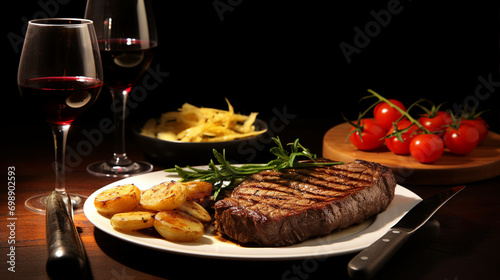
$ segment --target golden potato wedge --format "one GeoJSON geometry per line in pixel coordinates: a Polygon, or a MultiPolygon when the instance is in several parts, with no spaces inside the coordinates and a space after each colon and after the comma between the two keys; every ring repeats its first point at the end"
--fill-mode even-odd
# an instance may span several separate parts
{"type": "Polygon", "coordinates": [[[140,204],[146,209],[159,211],[175,209],[185,202],[187,197],[184,190],[185,188],[182,184],[172,181],[170,182],[164,182],[149,189],[145,191],[142,195],[140,199],[140,204]]]}
{"type": "Polygon", "coordinates": [[[205,208],[204,208],[199,204],[195,202],[191,201],[186,201],[180,206],[176,209],[189,214],[201,222],[208,222],[212,219],[210,215],[205,208]]]}
{"type": "Polygon", "coordinates": [[[100,193],[95,197],[94,204],[97,210],[102,213],[107,214],[111,214],[130,211],[137,207],[139,205],[141,192],[140,192],[139,188],[132,184],[122,185],[111,188],[100,193]]]}
{"type": "Polygon", "coordinates": [[[142,229],[152,227],[154,226],[154,217],[157,212],[151,211],[133,211],[131,212],[127,212],[114,214],[111,219],[110,222],[113,227],[118,230],[126,231],[130,231],[142,229]]]}
{"type": "Polygon", "coordinates": [[[179,242],[186,242],[193,241],[203,236],[204,232],[204,227],[202,223],[190,215],[181,211],[175,210],[168,210],[159,212],[155,215],[154,226],[158,233],[166,239],[170,241],[179,242]]]}
{"type": "Polygon", "coordinates": [[[185,187],[186,194],[187,196],[187,200],[194,200],[203,198],[210,195],[212,191],[212,184],[206,182],[198,181],[193,181],[189,182],[182,182],[182,183],[185,187]]]}

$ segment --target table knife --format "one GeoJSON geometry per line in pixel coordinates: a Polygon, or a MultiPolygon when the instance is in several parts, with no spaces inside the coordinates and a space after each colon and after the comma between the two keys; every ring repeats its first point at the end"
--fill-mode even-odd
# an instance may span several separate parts
{"type": "Polygon", "coordinates": [[[348,263],[348,274],[351,278],[358,279],[371,279],[379,270],[394,254],[407,240],[413,233],[427,222],[438,210],[442,206],[450,199],[466,186],[459,186],[442,191],[427,198],[421,201],[407,213],[403,217],[399,222],[395,225],[383,236],[358,254],[348,263]]]}
{"type": "Polygon", "coordinates": [[[73,216],[71,200],[67,194],[56,191],[52,191],[46,201],[46,235],[48,251],[48,259],[46,265],[47,272],[51,279],[84,279],[87,269],[87,260],[83,245],[73,221],[73,216]]]}

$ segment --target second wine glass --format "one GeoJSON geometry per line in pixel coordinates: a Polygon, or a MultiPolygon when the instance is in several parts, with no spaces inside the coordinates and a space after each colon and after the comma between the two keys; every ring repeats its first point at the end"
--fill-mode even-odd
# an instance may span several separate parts
{"type": "Polygon", "coordinates": [[[91,164],[87,168],[88,172],[94,175],[109,177],[126,177],[151,171],[153,167],[150,163],[139,161],[133,161],[128,158],[125,149],[125,123],[127,98],[133,86],[151,64],[153,57],[153,50],[157,45],[157,35],[150,0],[88,0],[86,9],[85,18],[93,20],[99,44],[104,72],[104,83],[111,92],[113,102],[115,133],[114,153],[111,159],[91,164]]]}

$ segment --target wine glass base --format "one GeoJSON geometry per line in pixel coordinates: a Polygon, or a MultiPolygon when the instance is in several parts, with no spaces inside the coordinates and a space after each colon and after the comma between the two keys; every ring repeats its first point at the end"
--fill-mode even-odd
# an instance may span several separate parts
{"type": "Polygon", "coordinates": [[[153,165],[149,163],[141,161],[135,161],[128,165],[113,165],[106,161],[91,164],[87,167],[87,171],[91,174],[96,176],[117,178],[121,178],[133,176],[149,172],[153,170],[153,165]]]}
{"type": "MultiPolygon", "coordinates": [[[[41,214],[45,214],[46,210],[46,200],[49,194],[42,194],[44,195],[39,195],[29,198],[25,201],[25,205],[28,210],[41,214]]],[[[82,195],[69,193],[72,202],[73,210],[73,214],[83,213],[83,209],[84,201],[89,197],[82,195]]]]}

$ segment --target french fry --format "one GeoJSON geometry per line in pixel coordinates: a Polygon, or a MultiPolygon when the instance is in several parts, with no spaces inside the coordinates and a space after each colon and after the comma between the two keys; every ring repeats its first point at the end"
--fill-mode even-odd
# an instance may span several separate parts
{"type": "Polygon", "coordinates": [[[255,131],[254,123],[258,114],[254,112],[247,116],[235,113],[233,107],[227,99],[228,110],[223,110],[211,108],[196,107],[188,103],[183,104],[181,108],[177,111],[163,113],[157,125],[156,119],[151,119],[143,126],[141,134],[143,135],[169,141],[192,142],[210,142],[227,141],[255,136],[263,133],[267,130],[255,131]]]}
{"type": "Polygon", "coordinates": [[[156,133],[156,120],[154,119],[149,119],[144,125],[142,129],[142,134],[151,137],[155,137],[156,133]]]}

